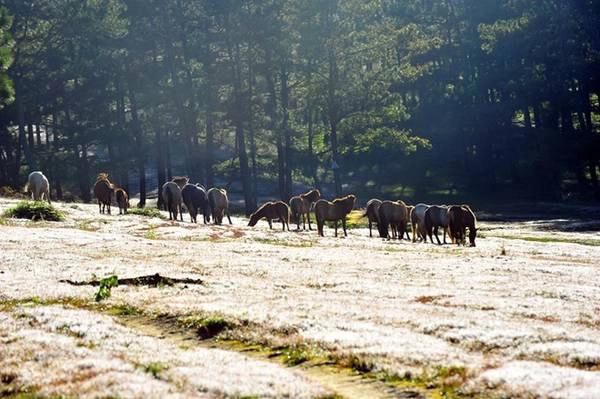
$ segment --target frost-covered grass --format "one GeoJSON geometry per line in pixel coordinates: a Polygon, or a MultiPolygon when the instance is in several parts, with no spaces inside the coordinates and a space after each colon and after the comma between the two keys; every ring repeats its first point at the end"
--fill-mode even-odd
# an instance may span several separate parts
{"type": "MultiPolygon", "coordinates": [[[[102,277],[115,274],[123,278],[159,273],[164,276],[202,278],[207,284],[155,288],[118,286],[100,306],[119,307],[114,314],[164,314],[175,319],[198,314],[197,324],[212,317],[235,328],[247,322],[247,342],[272,342],[284,348],[291,364],[310,364],[311,349],[296,342],[317,343],[353,369],[408,385],[428,384],[458,392],[463,388],[522,393],[543,398],[550,395],[544,385],[561,387],[553,397],[566,399],[575,388],[590,395],[600,378],[598,367],[600,336],[600,247],[582,243],[600,239],[599,233],[571,233],[543,231],[524,224],[500,223],[481,224],[487,238],[478,239],[477,248],[471,248],[369,239],[367,229],[350,229],[348,238],[317,237],[317,232],[269,230],[266,224],[247,229],[245,219],[235,218],[233,227],[160,221],[136,216],[98,215],[96,206],[79,205],[59,227],[49,224],[33,230],[20,221],[0,226],[0,301],[38,296],[41,302],[65,296],[90,302],[98,287],[77,287],[58,283],[58,279],[87,280],[93,272],[102,277]],[[101,219],[97,231],[78,230],[75,223],[101,219]],[[528,380],[521,365],[535,365],[536,377],[528,380]],[[540,237],[532,241],[500,237],[504,234],[516,237],[540,237]],[[158,239],[145,240],[149,228],[158,239]]],[[[153,361],[170,365],[160,376],[175,370],[164,358],[139,361],[144,366],[153,361]]],[[[144,376],[149,375],[143,369],[134,368],[144,376]]]]}

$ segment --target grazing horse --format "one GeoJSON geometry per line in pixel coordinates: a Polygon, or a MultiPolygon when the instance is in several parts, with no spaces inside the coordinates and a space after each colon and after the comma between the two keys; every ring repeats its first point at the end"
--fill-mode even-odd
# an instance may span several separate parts
{"type": "Polygon", "coordinates": [[[28,177],[27,190],[31,192],[32,198],[35,201],[39,201],[45,198],[50,204],[51,202],[50,197],[49,192],[50,194],[49,182],[45,175],[40,171],[35,171],[30,173],[28,177]]]}
{"type": "Polygon", "coordinates": [[[285,231],[287,225],[288,232],[290,230],[289,225],[290,215],[291,211],[287,204],[281,201],[274,202],[268,202],[264,204],[256,211],[250,215],[248,226],[255,226],[260,219],[265,218],[268,222],[270,229],[272,229],[272,221],[277,220],[281,221],[282,225],[283,231],[285,231]]]}
{"type": "Polygon", "coordinates": [[[341,219],[345,237],[347,236],[346,225],[346,217],[353,209],[356,199],[355,195],[349,195],[342,198],[336,199],[332,202],[322,199],[316,202],[315,207],[315,214],[317,221],[318,232],[320,236],[324,236],[323,232],[324,222],[327,221],[334,221],[335,235],[337,238],[337,233],[338,221],[341,219]]]}
{"type": "Polygon", "coordinates": [[[424,220],[425,212],[429,206],[422,203],[418,203],[412,210],[410,216],[412,226],[413,242],[416,242],[417,238],[422,238],[426,243],[427,239],[426,234],[424,226],[424,220]]]}
{"type": "Polygon", "coordinates": [[[226,215],[230,224],[232,224],[228,208],[228,204],[229,204],[226,190],[222,189],[214,188],[210,188],[207,193],[209,204],[214,221],[214,223],[219,225],[222,224],[223,218],[226,215]]]}
{"type": "Polygon", "coordinates": [[[381,238],[394,238],[402,239],[405,231],[408,218],[408,213],[406,204],[402,201],[383,201],[378,209],[378,229],[381,238]],[[390,226],[392,231],[392,237],[389,236],[389,231],[390,226]]]}
{"type": "Polygon", "coordinates": [[[207,194],[203,187],[198,184],[195,185],[187,183],[182,190],[182,195],[183,201],[189,213],[192,223],[197,223],[197,214],[202,212],[204,224],[207,224],[210,220],[210,214],[207,194]]]}
{"type": "Polygon", "coordinates": [[[115,191],[115,195],[117,203],[119,207],[119,214],[123,214],[121,213],[127,214],[128,212],[127,211],[130,206],[129,202],[129,198],[127,193],[124,189],[120,188],[116,188],[115,191]]]}
{"type": "Polygon", "coordinates": [[[178,213],[181,221],[183,221],[182,206],[182,195],[180,186],[180,182],[170,181],[163,184],[162,191],[163,201],[167,211],[169,212],[169,220],[177,220],[178,213]]]}
{"type": "Polygon", "coordinates": [[[107,212],[110,216],[111,212],[111,208],[112,196],[115,186],[109,181],[107,173],[99,173],[96,181],[93,188],[94,194],[98,200],[99,210],[100,214],[107,212]]]}
{"type": "Polygon", "coordinates": [[[471,208],[467,205],[453,205],[448,209],[449,227],[450,234],[458,246],[466,240],[466,229],[469,228],[469,238],[470,246],[475,247],[475,241],[477,233],[476,222],[476,218],[471,208]]]}
{"type": "Polygon", "coordinates": [[[311,208],[313,203],[319,200],[321,196],[319,190],[313,189],[306,193],[301,195],[292,197],[290,200],[291,215],[292,219],[297,223],[297,230],[301,229],[300,228],[300,219],[303,225],[303,230],[307,229],[306,228],[306,218],[308,221],[309,230],[312,230],[311,226],[310,213],[311,208]]]}
{"type": "MultiPolygon", "coordinates": [[[[441,243],[438,235],[438,231],[439,227],[442,227],[444,232],[443,239],[443,243],[446,244],[446,236],[448,232],[449,223],[448,208],[447,206],[441,206],[433,205],[428,208],[425,212],[424,221],[424,226],[426,233],[429,237],[431,242],[433,243],[433,236],[434,234],[437,241],[441,246],[441,243]]],[[[450,237],[452,240],[452,236],[450,233],[450,237]]]]}
{"type": "Polygon", "coordinates": [[[363,217],[368,217],[369,229],[369,236],[372,237],[372,227],[373,223],[378,223],[378,210],[383,201],[376,199],[372,199],[367,202],[366,208],[363,217]]]}

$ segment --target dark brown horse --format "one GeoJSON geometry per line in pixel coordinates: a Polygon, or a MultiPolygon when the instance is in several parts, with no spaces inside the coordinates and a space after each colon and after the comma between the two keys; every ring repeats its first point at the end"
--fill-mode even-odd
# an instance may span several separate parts
{"type": "MultiPolygon", "coordinates": [[[[426,209],[424,219],[424,227],[426,232],[429,237],[431,242],[433,243],[433,236],[434,234],[437,241],[441,246],[441,243],[438,235],[438,231],[439,227],[442,227],[444,232],[443,239],[443,243],[446,244],[446,236],[448,232],[449,223],[448,208],[447,206],[441,206],[433,205],[426,209]]],[[[453,235],[450,235],[451,240],[453,235]]]]}
{"type": "Polygon", "coordinates": [[[114,185],[109,181],[107,173],[99,173],[96,181],[93,188],[94,194],[98,200],[99,210],[100,213],[106,213],[111,214],[111,208],[112,196],[114,189],[114,185]]]}
{"type": "Polygon", "coordinates": [[[345,237],[347,236],[346,225],[346,217],[353,209],[356,199],[355,195],[350,195],[336,199],[332,202],[322,199],[316,202],[315,207],[315,214],[317,221],[319,235],[324,237],[323,230],[325,221],[334,221],[335,235],[337,237],[338,220],[339,222],[341,219],[345,237]]]}
{"type": "Polygon", "coordinates": [[[297,229],[300,230],[300,221],[302,221],[304,231],[306,228],[306,220],[308,220],[309,231],[313,229],[311,228],[310,211],[313,204],[320,199],[320,193],[318,189],[313,189],[306,193],[301,195],[292,197],[290,200],[291,217],[293,221],[297,222],[297,229]]]}
{"type": "Polygon", "coordinates": [[[477,233],[476,222],[476,218],[471,208],[467,205],[453,205],[448,209],[449,227],[450,235],[458,245],[462,244],[466,239],[466,229],[469,228],[469,238],[470,246],[474,247],[477,233]]]}
{"type": "Polygon", "coordinates": [[[251,215],[249,221],[248,226],[255,226],[260,219],[265,218],[268,222],[270,228],[272,229],[272,221],[277,220],[281,221],[284,232],[287,224],[288,231],[290,230],[289,226],[290,212],[288,205],[281,201],[276,202],[268,202],[264,204],[256,211],[251,215]]]}
{"type": "Polygon", "coordinates": [[[119,214],[123,214],[121,213],[127,214],[128,212],[128,208],[130,207],[128,194],[127,193],[123,188],[116,188],[115,191],[115,196],[117,203],[119,207],[119,214]]]}
{"type": "Polygon", "coordinates": [[[406,204],[402,201],[383,201],[378,210],[378,228],[380,237],[389,239],[393,238],[403,239],[407,223],[409,217],[406,204]],[[389,232],[390,227],[392,231],[391,238],[389,232]]]}
{"type": "Polygon", "coordinates": [[[368,218],[369,228],[369,236],[372,237],[372,227],[373,223],[378,223],[378,210],[383,201],[376,199],[370,199],[367,203],[364,215],[362,216],[368,218]]]}

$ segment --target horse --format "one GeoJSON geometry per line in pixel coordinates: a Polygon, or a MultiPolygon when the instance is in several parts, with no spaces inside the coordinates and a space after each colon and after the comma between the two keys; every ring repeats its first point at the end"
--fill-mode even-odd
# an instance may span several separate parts
{"type": "Polygon", "coordinates": [[[362,217],[367,217],[369,225],[369,236],[372,237],[372,227],[373,223],[378,223],[378,210],[383,201],[376,199],[372,199],[367,202],[365,212],[362,217]]]}
{"type": "MultiPolygon", "coordinates": [[[[448,208],[447,206],[441,206],[433,205],[428,208],[425,212],[424,219],[424,228],[432,243],[433,243],[433,233],[435,236],[437,241],[441,246],[441,243],[438,235],[438,231],[439,227],[443,227],[443,243],[446,244],[446,236],[448,232],[449,223],[448,208]]],[[[452,236],[450,233],[450,237],[452,240],[452,236]]]]}
{"type": "Polygon", "coordinates": [[[182,196],[180,184],[182,181],[176,182],[172,180],[163,184],[162,189],[163,202],[164,202],[166,209],[169,213],[169,220],[177,220],[178,213],[181,221],[183,221],[182,206],[182,196]]]}
{"type": "Polygon", "coordinates": [[[123,214],[121,213],[127,214],[127,211],[130,206],[129,202],[129,198],[127,193],[124,189],[120,188],[117,188],[113,191],[115,191],[115,196],[117,203],[119,207],[119,214],[123,214]]]}
{"type": "Polygon", "coordinates": [[[288,232],[290,229],[289,224],[291,211],[287,204],[281,201],[277,201],[275,202],[268,202],[264,204],[256,211],[250,215],[248,226],[255,226],[260,219],[265,218],[268,222],[270,229],[272,229],[272,220],[281,220],[283,231],[285,231],[287,225],[288,232]]]}
{"type": "Polygon", "coordinates": [[[232,224],[228,208],[228,204],[229,204],[226,190],[222,189],[214,188],[210,188],[207,193],[209,204],[213,218],[215,224],[221,225],[223,220],[224,215],[226,215],[230,224],[232,224]]]}
{"type": "Polygon", "coordinates": [[[356,199],[355,195],[350,195],[336,199],[332,202],[322,199],[316,202],[315,207],[315,214],[317,221],[318,233],[320,236],[324,236],[323,232],[324,222],[327,221],[334,221],[335,233],[335,237],[337,237],[337,233],[338,221],[341,219],[345,237],[347,236],[346,225],[346,217],[353,209],[356,199]]]}
{"type": "Polygon", "coordinates": [[[111,208],[112,196],[115,186],[109,181],[107,173],[98,173],[97,180],[94,185],[93,190],[98,202],[99,208],[99,213],[103,214],[107,212],[110,216],[111,212],[111,208]]]}
{"type": "Polygon", "coordinates": [[[51,204],[50,195],[50,191],[49,182],[45,175],[40,171],[34,171],[29,174],[28,179],[27,188],[26,190],[31,192],[32,200],[36,201],[40,201],[44,198],[51,204]]]}
{"type": "Polygon", "coordinates": [[[429,205],[421,203],[415,205],[410,214],[412,229],[413,238],[412,241],[416,242],[417,238],[422,238],[426,243],[427,241],[426,233],[424,227],[424,218],[425,212],[429,206],[429,205]]]}
{"type": "Polygon", "coordinates": [[[306,193],[301,195],[292,197],[290,200],[290,205],[292,220],[296,221],[297,225],[297,230],[301,229],[300,228],[300,218],[302,221],[304,231],[306,228],[306,218],[308,221],[309,230],[312,230],[310,216],[310,212],[312,204],[319,200],[321,196],[319,190],[313,189],[306,193]]]}
{"type": "Polygon", "coordinates": [[[467,205],[453,205],[448,209],[449,227],[450,233],[458,246],[466,240],[466,229],[469,228],[469,238],[470,246],[474,247],[476,246],[475,241],[477,233],[476,222],[476,218],[471,208],[467,205]]]}
{"type": "Polygon", "coordinates": [[[182,190],[182,195],[183,201],[189,213],[192,223],[197,223],[197,216],[199,212],[203,214],[204,225],[210,222],[210,213],[207,193],[202,186],[198,184],[195,185],[187,183],[182,190]]]}
{"type": "Polygon", "coordinates": [[[407,224],[405,234],[406,232],[406,239],[410,241],[411,239],[409,234],[409,230],[411,230],[411,223],[412,225],[411,217],[412,211],[415,207],[412,205],[407,205],[407,216],[408,214],[407,220],[407,224]]]}
{"type": "Polygon", "coordinates": [[[408,217],[407,205],[402,201],[383,201],[378,209],[378,229],[381,238],[394,238],[403,239],[408,217]],[[392,231],[392,237],[389,236],[389,231],[390,226],[392,231]]]}

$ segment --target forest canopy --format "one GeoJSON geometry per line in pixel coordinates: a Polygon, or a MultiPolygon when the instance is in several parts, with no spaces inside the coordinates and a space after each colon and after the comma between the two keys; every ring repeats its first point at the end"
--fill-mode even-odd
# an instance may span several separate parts
{"type": "Polygon", "coordinates": [[[288,199],[309,186],[321,189],[329,197],[355,191],[363,203],[370,196],[414,200],[437,199],[449,202],[475,198],[490,202],[503,199],[599,200],[598,176],[600,161],[600,2],[592,0],[406,0],[0,0],[0,185],[21,188],[31,170],[43,170],[50,179],[54,197],[76,196],[88,202],[97,172],[108,172],[114,181],[140,197],[140,206],[172,175],[187,175],[192,182],[227,188],[242,199],[247,213],[255,209],[261,196],[288,199]]]}

